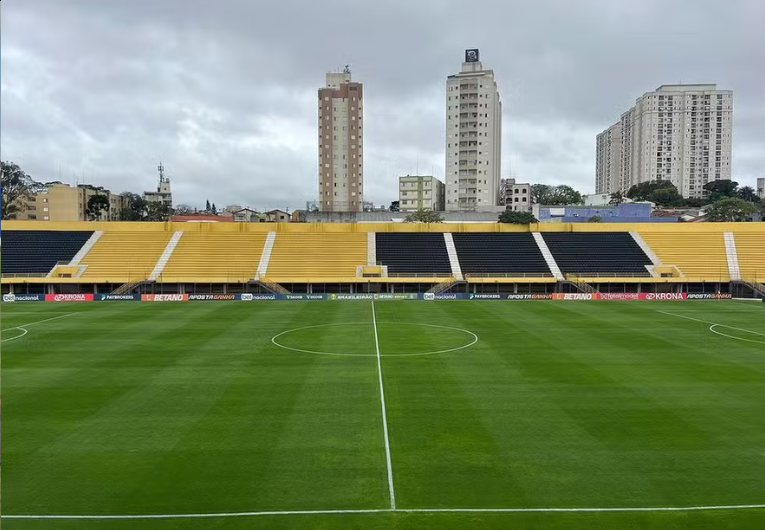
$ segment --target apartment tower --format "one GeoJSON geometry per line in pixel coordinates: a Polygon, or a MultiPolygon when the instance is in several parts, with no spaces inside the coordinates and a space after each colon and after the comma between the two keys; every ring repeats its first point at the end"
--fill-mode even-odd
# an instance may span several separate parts
{"type": "Polygon", "coordinates": [[[670,180],[685,198],[701,198],[704,193],[703,186],[713,180],[731,180],[733,91],[719,90],[715,84],[699,85],[664,85],[638,99],[635,106],[623,114],[617,123],[598,135],[596,143],[596,189],[599,194],[627,191],[631,186],[645,181],[670,180]]]}
{"type": "Polygon", "coordinates": [[[492,210],[500,203],[502,105],[493,71],[483,69],[478,49],[467,49],[460,73],[447,77],[446,104],[446,165],[445,169],[446,191],[446,211],[464,210],[469,211],[492,210]]]}
{"type": "Polygon", "coordinates": [[[363,130],[362,126],[363,106],[363,88],[361,83],[351,81],[351,71],[346,67],[341,73],[326,73],[326,87],[318,89],[319,145],[318,203],[320,211],[333,212],[363,212],[363,130]]]}

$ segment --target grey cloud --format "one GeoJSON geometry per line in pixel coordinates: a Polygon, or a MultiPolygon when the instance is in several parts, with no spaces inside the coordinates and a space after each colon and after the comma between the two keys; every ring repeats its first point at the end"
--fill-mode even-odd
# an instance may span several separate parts
{"type": "Polygon", "coordinates": [[[75,176],[117,189],[146,190],[154,184],[156,163],[162,158],[173,179],[177,202],[243,203],[258,207],[300,207],[316,193],[316,91],[326,71],[350,63],[356,79],[365,83],[366,198],[380,205],[396,198],[396,176],[418,170],[443,176],[444,78],[458,69],[463,48],[480,47],[484,64],[496,71],[504,102],[503,174],[524,180],[571,184],[587,192],[594,188],[594,136],[634,103],[635,98],[661,84],[675,82],[715,82],[736,92],[734,177],[746,185],[765,172],[765,99],[762,95],[765,40],[760,26],[765,17],[765,2],[744,0],[722,4],[710,0],[556,1],[475,1],[468,7],[455,0],[352,2],[343,0],[262,2],[147,0],[26,0],[2,6],[2,158],[18,161],[40,180],[75,176]]]}

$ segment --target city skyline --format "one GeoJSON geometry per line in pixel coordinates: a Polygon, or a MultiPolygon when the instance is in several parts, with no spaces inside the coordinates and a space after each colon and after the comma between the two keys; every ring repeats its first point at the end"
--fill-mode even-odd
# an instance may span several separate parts
{"type": "Polygon", "coordinates": [[[46,0],[32,0],[7,4],[2,11],[2,158],[16,162],[37,180],[71,180],[70,175],[117,191],[150,188],[155,180],[153,169],[160,158],[172,171],[175,202],[198,204],[208,197],[216,202],[298,208],[316,197],[316,89],[327,69],[349,63],[367,91],[364,196],[379,205],[396,199],[398,175],[424,173],[444,179],[444,78],[455,71],[455,60],[467,47],[479,48],[496,75],[506,106],[503,122],[502,178],[517,177],[520,181],[571,185],[584,192],[594,192],[595,152],[593,139],[647,89],[672,82],[713,82],[736,93],[732,179],[753,187],[765,173],[765,102],[761,96],[763,76],[754,66],[765,62],[765,40],[755,22],[765,17],[764,4],[745,0],[726,7],[722,18],[695,2],[594,3],[590,2],[480,3],[473,12],[459,13],[445,4],[441,10],[395,1],[366,6],[346,5],[348,28],[344,35],[327,35],[321,27],[328,19],[314,3],[289,2],[265,6],[246,6],[236,3],[178,5],[167,0],[116,6],[79,0],[63,3],[46,0]],[[716,31],[717,44],[697,57],[689,35],[716,31]],[[459,22],[464,32],[445,40],[440,29],[459,22]],[[298,24],[288,15],[298,9],[312,24],[298,24]],[[380,46],[393,26],[403,37],[380,46]],[[680,17],[689,24],[681,32],[673,21],[680,17]],[[496,16],[486,19],[482,14],[490,6],[496,16]],[[617,21],[630,18],[628,29],[617,21]]]}

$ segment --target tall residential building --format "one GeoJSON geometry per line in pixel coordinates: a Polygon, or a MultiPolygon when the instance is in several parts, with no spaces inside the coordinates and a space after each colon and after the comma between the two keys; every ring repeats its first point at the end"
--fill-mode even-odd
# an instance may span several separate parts
{"type": "Polygon", "coordinates": [[[401,212],[410,212],[422,209],[437,211],[444,211],[445,207],[445,188],[444,183],[432,176],[412,176],[408,175],[399,177],[399,207],[401,212]]]}
{"type": "Polygon", "coordinates": [[[446,106],[446,165],[445,170],[447,211],[492,209],[499,205],[500,197],[502,105],[493,71],[484,69],[477,49],[467,49],[460,73],[447,77],[446,106]]]}
{"type": "Polygon", "coordinates": [[[597,137],[596,187],[597,193],[610,193],[627,190],[633,185],[647,181],[670,180],[684,197],[702,198],[704,191],[702,187],[710,181],[731,179],[733,91],[719,90],[715,84],[700,85],[664,85],[638,99],[635,106],[623,114],[618,122],[597,137]]]}
{"type": "Polygon", "coordinates": [[[757,193],[758,197],[765,200],[765,178],[758,178],[757,181],[757,193]]]}
{"type": "Polygon", "coordinates": [[[318,89],[319,145],[318,203],[320,211],[337,212],[363,212],[363,87],[361,83],[352,82],[350,69],[346,67],[342,73],[326,73],[326,87],[318,89]]]}

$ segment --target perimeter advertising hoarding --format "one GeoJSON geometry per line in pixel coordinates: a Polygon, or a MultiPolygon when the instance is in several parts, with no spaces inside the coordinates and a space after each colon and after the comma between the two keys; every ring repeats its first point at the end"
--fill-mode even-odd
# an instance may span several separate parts
{"type": "Polygon", "coordinates": [[[188,301],[188,295],[184,294],[146,294],[141,296],[141,302],[184,302],[188,301]]]}
{"type": "Polygon", "coordinates": [[[2,296],[2,302],[24,302],[45,301],[45,295],[39,294],[6,294],[2,296]]]}
{"type": "Polygon", "coordinates": [[[46,302],[90,302],[94,301],[94,294],[48,294],[44,296],[46,302]]]}

